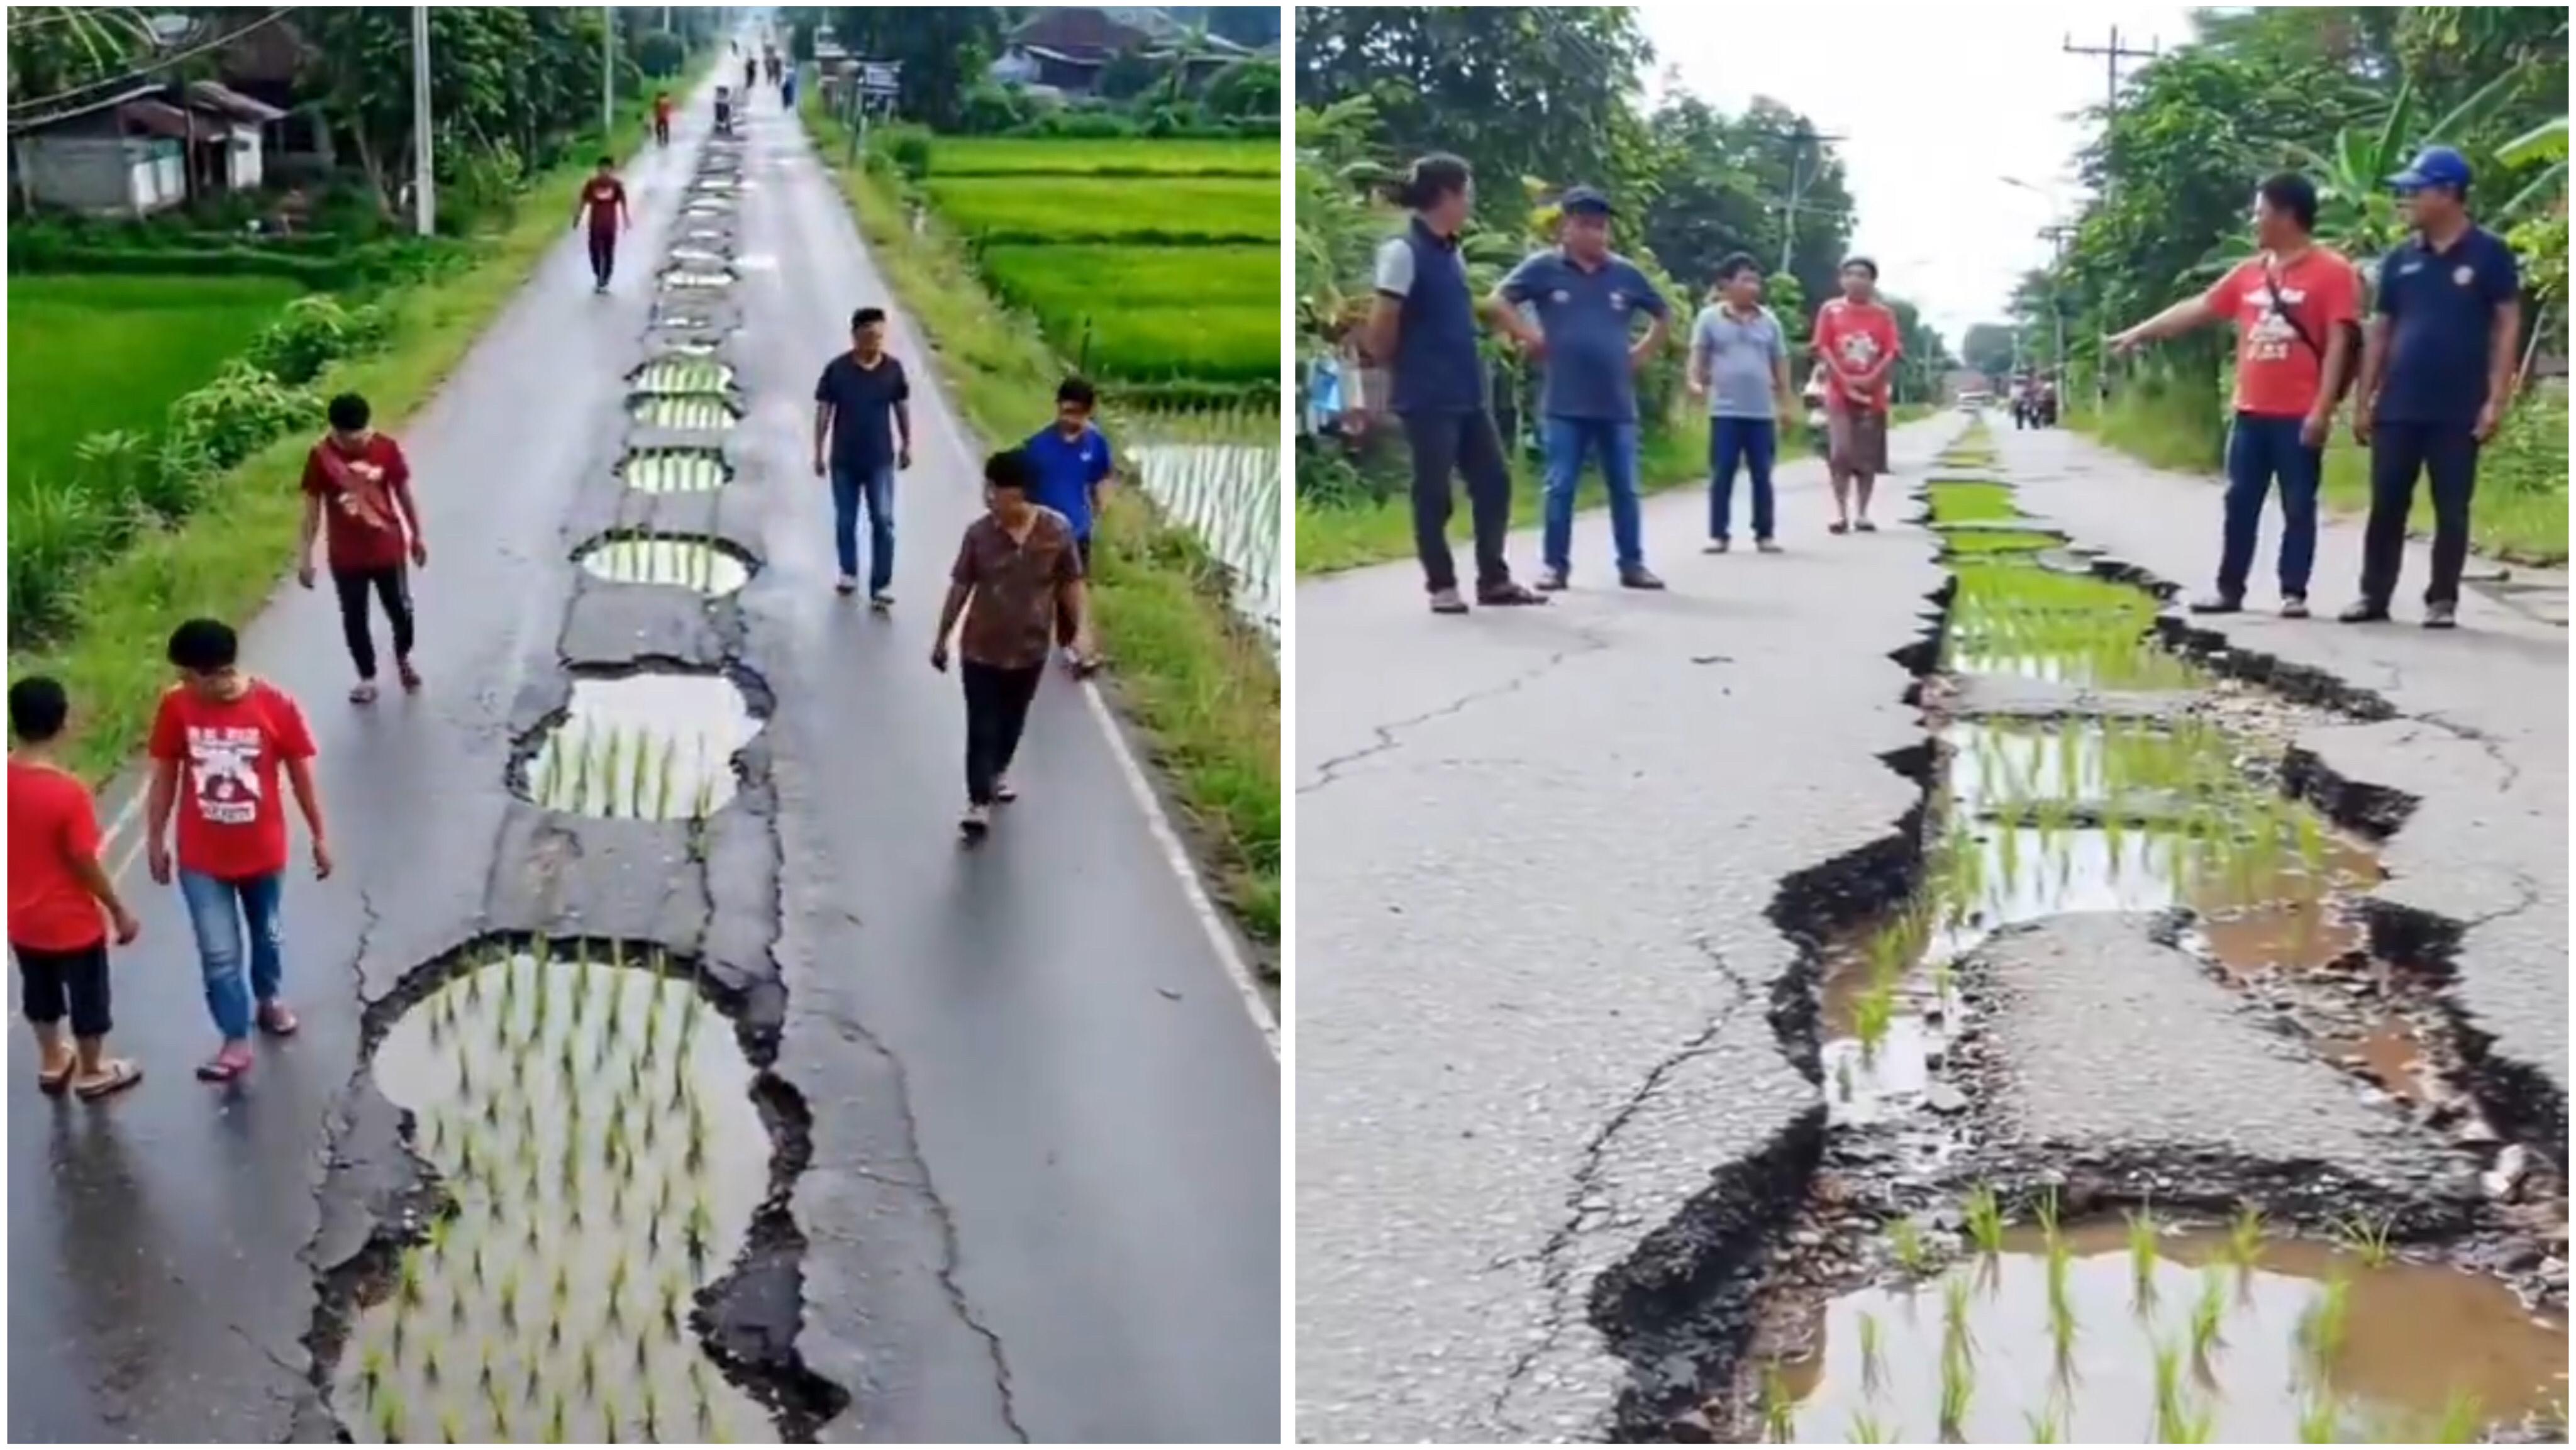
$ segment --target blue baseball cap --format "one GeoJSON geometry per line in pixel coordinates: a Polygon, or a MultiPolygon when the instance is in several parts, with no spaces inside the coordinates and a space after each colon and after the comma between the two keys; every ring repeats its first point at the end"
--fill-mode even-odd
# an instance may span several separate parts
{"type": "Polygon", "coordinates": [[[2409,191],[2432,187],[2447,187],[2465,191],[2472,179],[2472,169],[2460,152],[2450,147],[2430,146],[2420,151],[2408,168],[2389,178],[2390,184],[2399,191],[2409,191]]]}
{"type": "Polygon", "coordinates": [[[1560,209],[1567,214],[1610,216],[1616,212],[1608,198],[1599,191],[1588,186],[1578,186],[1566,191],[1559,200],[1560,209]]]}

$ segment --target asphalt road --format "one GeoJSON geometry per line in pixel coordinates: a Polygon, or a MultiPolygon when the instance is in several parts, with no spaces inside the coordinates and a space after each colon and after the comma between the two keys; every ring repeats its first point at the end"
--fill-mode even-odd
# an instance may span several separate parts
{"type": "MultiPolygon", "coordinates": [[[[669,154],[645,154],[628,173],[638,219],[612,297],[592,297],[578,239],[568,236],[403,438],[419,476],[433,559],[418,581],[426,693],[355,710],[331,606],[288,585],[244,634],[247,663],[306,703],[341,871],[288,887],[288,985],[306,1029],[229,1090],[188,1077],[211,1044],[179,896],[123,873],[146,935],[119,958],[117,1045],[151,1073],[138,1091],[99,1107],[10,1092],[10,1437],[17,1441],[247,1441],[322,1434],[301,1339],[313,1322],[316,1265],[341,1259],[367,1232],[365,1092],[351,1092],[362,1013],[413,968],[492,928],[612,931],[705,948],[784,1004],[775,1069],[810,1109],[811,1167],[796,1187],[805,1319],[747,1317],[853,1395],[826,1438],[1269,1440],[1278,1432],[1278,1093],[1276,1065],[1094,709],[1058,681],[1042,693],[1018,775],[1028,796],[979,854],[954,846],[961,706],[925,659],[941,567],[977,499],[973,455],[934,389],[915,394],[923,435],[903,492],[903,610],[881,622],[832,599],[826,493],[803,465],[811,382],[857,301],[890,304],[829,184],[771,93],[750,118],[753,188],[744,199],[741,363],[754,412],[736,441],[743,472],[719,503],[730,534],[755,534],[766,567],[739,599],[740,664],[764,676],[777,705],[758,749],[767,777],[726,813],[701,897],[662,888],[668,839],[590,822],[547,836],[501,786],[514,737],[562,695],[562,663],[610,663],[582,647],[632,622],[634,644],[708,635],[705,613],[650,590],[577,591],[568,556],[585,515],[616,508],[624,374],[639,358],[662,241],[707,117],[701,101],[669,154]]],[[[13,1040],[12,1071],[32,1074],[31,1048],[13,1040]]],[[[898,347],[927,360],[917,335],[898,322],[898,347]]]]}

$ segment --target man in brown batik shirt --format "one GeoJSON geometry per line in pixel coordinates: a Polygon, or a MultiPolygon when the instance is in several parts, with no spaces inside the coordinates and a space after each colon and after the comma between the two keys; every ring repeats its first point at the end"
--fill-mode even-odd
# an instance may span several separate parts
{"type": "Polygon", "coordinates": [[[1025,727],[1027,713],[1056,639],[1058,611],[1071,622],[1078,658],[1091,658],[1083,571],[1072,528],[1064,516],[1030,501],[1036,471],[1025,453],[1015,450],[992,454],[985,463],[988,514],[968,526],[961,540],[930,661],[945,672],[952,632],[956,632],[967,711],[966,769],[969,803],[960,827],[970,837],[980,837],[989,825],[992,804],[1017,798],[1005,775],[1025,727]]]}

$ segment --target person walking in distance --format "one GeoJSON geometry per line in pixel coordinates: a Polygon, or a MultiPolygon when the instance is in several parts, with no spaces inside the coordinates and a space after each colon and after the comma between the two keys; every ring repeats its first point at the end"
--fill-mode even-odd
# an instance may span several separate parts
{"type": "Polygon", "coordinates": [[[880,611],[891,607],[895,541],[894,492],[896,471],[909,468],[912,453],[908,379],[902,362],[884,349],[885,311],[873,306],[856,309],[851,318],[852,347],[826,364],[815,390],[814,471],[831,481],[839,575],[837,591],[846,597],[858,590],[857,523],[863,506],[869,523],[869,588],[871,605],[880,611]]]}
{"type": "Polygon", "coordinates": [[[1542,408],[1546,477],[1542,590],[1561,591],[1569,582],[1574,506],[1587,453],[1600,457],[1609,503],[1618,576],[1623,587],[1653,591],[1665,586],[1644,564],[1637,480],[1638,433],[1633,374],[1660,349],[1668,329],[1668,303],[1642,272],[1610,248],[1613,206],[1599,191],[1577,186],[1560,199],[1559,245],[1530,254],[1502,281],[1489,301],[1493,314],[1543,366],[1542,408]],[[1534,332],[1522,315],[1524,308],[1538,319],[1534,332]],[[1633,324],[1641,315],[1647,322],[1641,337],[1633,324]]]}
{"type": "Polygon", "coordinates": [[[175,870],[197,942],[207,1004],[222,1041],[216,1054],[196,1070],[201,1079],[219,1082],[238,1078],[251,1067],[251,1028],[281,1037],[295,1033],[299,1021],[283,1000],[282,891],[290,846],[280,779],[291,785],[306,821],[315,876],[326,879],[334,868],[311,764],[316,751],[303,714],[287,693],[240,670],[236,632],[219,621],[193,618],[173,631],[167,653],[180,681],[163,695],[148,741],[152,767],[145,812],[148,869],[156,884],[175,879],[169,829],[177,813],[175,870]],[[243,975],[245,926],[248,934],[248,981],[243,975]]]}
{"type": "Polygon", "coordinates": [[[389,622],[397,678],[406,691],[418,690],[422,680],[414,665],[415,620],[406,567],[426,567],[427,551],[411,489],[408,461],[392,438],[372,429],[370,404],[358,394],[341,394],[328,404],[329,432],[309,450],[302,481],[305,503],[297,558],[299,584],[314,587],[313,551],[317,536],[327,533],[327,556],[348,650],[359,677],[348,698],[362,706],[377,699],[377,658],[372,633],[368,595],[375,594],[389,622]]]}
{"type": "MultiPolygon", "coordinates": [[[[1401,420],[1412,460],[1412,510],[1416,545],[1434,613],[1465,614],[1446,531],[1452,508],[1452,473],[1465,480],[1474,528],[1478,603],[1496,606],[1543,605],[1547,597],[1513,581],[1505,555],[1511,499],[1509,474],[1488,402],[1486,366],[1479,350],[1478,305],[1471,293],[1458,242],[1474,201],[1468,164],[1453,155],[1430,155],[1416,161],[1395,198],[1412,212],[1404,232],[1382,244],[1376,259],[1374,299],[1366,330],[1366,351],[1391,374],[1390,408],[1401,420]]],[[[1510,309],[1488,306],[1500,326],[1514,327],[1518,320],[1500,317],[1510,309]]]]}
{"type": "Polygon", "coordinates": [[[2252,215],[2259,254],[2238,264],[2204,293],[2181,301],[2109,339],[2123,355],[2150,341],[2233,320],[2239,326],[2233,416],[2229,432],[2222,550],[2215,593],[2191,602],[2195,614],[2226,614],[2241,611],[2267,495],[2277,479],[2283,520],[2279,565],[2281,613],[2290,618],[2308,617],[2307,595],[2315,548],[2324,445],[2352,363],[2359,304],[2359,278],[2346,258],[2312,242],[2318,194],[2307,177],[2282,172],[2258,186],[2252,215]]]}
{"type": "Polygon", "coordinates": [[[2379,263],[2374,314],[2367,325],[2353,432],[2370,449],[2372,498],[2365,535],[2360,598],[2339,616],[2347,623],[2384,622],[2400,574],[2416,477],[2429,476],[2435,528],[2423,626],[2452,629],[2468,544],[2479,450],[2493,436],[2513,399],[2521,324],[2517,262],[2506,242],[2474,222],[2466,209],[2472,170],[2457,150],[2436,146],[2424,149],[2409,168],[2392,179],[2411,234],[2379,263]]]}
{"type": "Polygon", "coordinates": [[[653,127],[657,147],[667,148],[670,142],[674,100],[667,90],[657,92],[653,102],[653,127]]]}
{"type": "Polygon", "coordinates": [[[1762,271],[1752,256],[1739,252],[1726,257],[1718,266],[1715,295],[1694,321],[1687,374],[1690,393],[1708,399],[1710,418],[1709,466],[1710,472],[1709,553],[1726,553],[1731,546],[1732,489],[1739,464],[1749,473],[1753,537],[1759,552],[1776,553],[1773,470],[1777,458],[1779,418],[1797,419],[1802,411],[1791,384],[1785,330],[1762,301],[1762,271]]]}
{"type": "Polygon", "coordinates": [[[1070,618],[1077,648],[1088,654],[1089,619],[1081,556],[1071,526],[1061,514],[1032,501],[1037,472],[1025,452],[994,453],[985,463],[987,512],[963,532],[930,658],[935,669],[947,670],[952,634],[956,637],[967,712],[966,771],[968,802],[960,827],[969,838],[980,837],[990,826],[992,806],[1017,799],[1007,776],[1057,633],[1059,617],[1070,618]]]}
{"type": "Polygon", "coordinates": [[[70,1091],[84,1100],[103,1097],[138,1083],[142,1072],[131,1060],[107,1057],[104,1044],[112,1027],[108,933],[121,948],[136,941],[140,929],[103,866],[94,800],[85,783],[60,764],[53,753],[69,716],[63,685],[48,676],[28,676],[9,686],[8,706],[13,744],[8,763],[8,938],[21,975],[23,1009],[39,1047],[38,1086],[47,1093],[70,1091]]]}
{"type": "MultiPolygon", "coordinates": [[[[1079,376],[1066,378],[1056,390],[1057,416],[1053,424],[1032,435],[1021,447],[1035,471],[1034,500],[1064,517],[1072,528],[1085,578],[1091,577],[1093,528],[1115,468],[1110,442],[1094,423],[1096,392],[1092,384],[1079,376]]],[[[1092,662],[1076,649],[1072,615],[1062,614],[1058,619],[1059,643],[1064,647],[1066,667],[1081,673],[1092,662]]]]}
{"type": "Polygon", "coordinates": [[[596,293],[606,294],[613,273],[617,240],[621,226],[632,227],[626,191],[616,174],[613,157],[600,156],[595,172],[585,183],[577,199],[573,225],[579,227],[587,218],[589,262],[594,275],[596,293]]]}
{"type": "Polygon", "coordinates": [[[1887,471],[1889,377],[1902,352],[1894,314],[1876,300],[1878,269],[1871,259],[1854,255],[1840,269],[1841,296],[1826,301],[1814,323],[1813,350],[1825,369],[1830,474],[1838,514],[1829,532],[1876,531],[1868,515],[1874,479],[1887,471]]]}

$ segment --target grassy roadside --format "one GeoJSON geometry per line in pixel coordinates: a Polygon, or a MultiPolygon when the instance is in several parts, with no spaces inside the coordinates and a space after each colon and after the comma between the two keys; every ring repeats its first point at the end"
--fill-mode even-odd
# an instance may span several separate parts
{"type": "MultiPolygon", "coordinates": [[[[1276,662],[1265,643],[1234,623],[1216,567],[1194,538],[1161,522],[1130,489],[1116,495],[1099,525],[1102,542],[1092,594],[1119,696],[1145,732],[1200,835],[1213,849],[1220,891],[1251,934],[1267,944],[1279,940],[1281,880],[1280,684],[1276,662]]],[[[986,291],[964,255],[933,223],[918,235],[909,227],[901,199],[888,180],[845,162],[846,141],[809,93],[805,116],[820,157],[836,177],[878,262],[907,307],[937,341],[942,372],[972,428],[987,439],[1022,436],[1052,414],[1063,366],[1028,323],[1009,314],[986,291]]]]}
{"type": "MultiPolygon", "coordinates": [[[[141,535],[125,553],[88,575],[77,592],[77,630],[37,648],[10,653],[9,676],[49,674],[63,681],[73,701],[74,731],[67,762],[95,784],[106,785],[141,746],[169,673],[163,659],[168,632],[180,619],[202,616],[246,622],[290,567],[303,504],[296,486],[305,452],[323,425],[317,417],[311,431],[281,438],[213,481],[202,504],[176,529],[141,535]]],[[[403,290],[388,299],[395,321],[386,349],[330,367],[312,386],[323,395],[356,390],[371,399],[380,426],[394,431],[430,399],[494,317],[519,290],[544,254],[565,236],[563,205],[602,146],[595,134],[572,147],[567,163],[535,178],[510,224],[481,239],[482,254],[463,271],[403,290]]],[[[622,110],[618,138],[638,134],[648,100],[640,97],[622,110]]]]}

